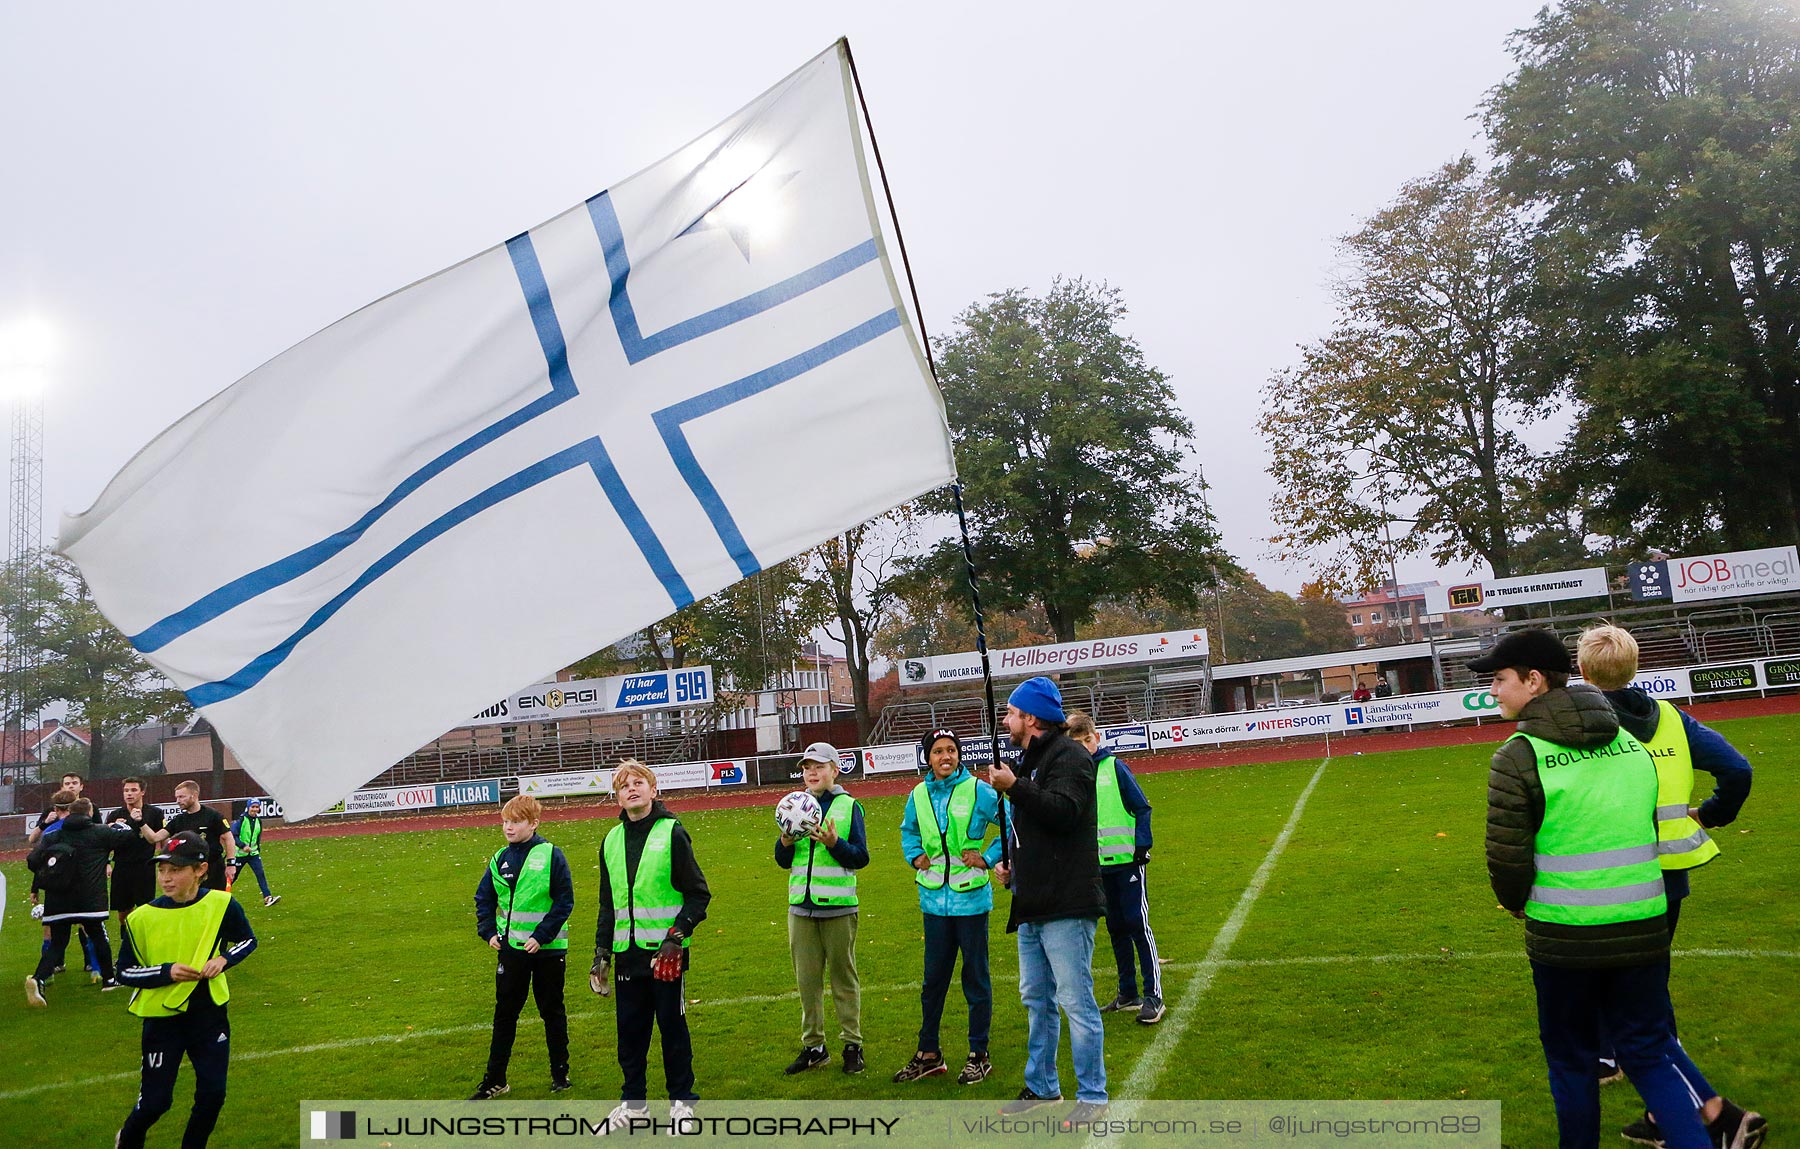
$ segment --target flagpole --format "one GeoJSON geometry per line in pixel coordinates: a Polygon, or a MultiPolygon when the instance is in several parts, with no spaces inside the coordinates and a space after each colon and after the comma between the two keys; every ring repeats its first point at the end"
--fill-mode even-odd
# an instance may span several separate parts
{"type": "MultiPolygon", "coordinates": [[[[924,329],[923,313],[902,230],[869,108],[848,38],[841,39],[885,198],[929,368],[936,383],[942,389],[930,340],[924,329]]],[[[992,768],[1001,764],[1001,749],[996,716],[995,694],[978,586],[978,573],[962,498],[962,485],[958,479],[952,486],[977,634],[977,648],[980,656],[986,704],[984,721],[989,737],[992,768]]],[[[1002,860],[1010,860],[1007,826],[1002,823],[1002,860]]]]}

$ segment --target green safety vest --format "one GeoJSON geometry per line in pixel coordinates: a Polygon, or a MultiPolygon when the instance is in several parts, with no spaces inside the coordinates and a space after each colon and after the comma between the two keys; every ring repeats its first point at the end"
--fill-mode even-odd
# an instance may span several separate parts
{"type": "Polygon", "coordinates": [[[1136,818],[1125,807],[1121,797],[1115,756],[1107,755],[1096,764],[1096,785],[1099,862],[1104,865],[1128,863],[1135,857],[1136,818]]]}
{"type": "MultiPolygon", "coordinates": [[[[796,842],[794,859],[790,868],[788,901],[790,905],[803,905],[810,895],[813,902],[826,906],[858,906],[856,872],[836,864],[825,847],[816,845],[812,839],[803,837],[796,842]],[[815,854],[820,860],[815,863],[815,854]]],[[[836,796],[824,815],[833,823],[840,837],[848,837],[853,821],[854,799],[846,793],[836,796]]]]}
{"type": "MultiPolygon", "coordinates": [[[[552,856],[555,848],[550,842],[542,842],[529,851],[519,874],[510,885],[499,873],[499,862],[508,847],[503,847],[492,856],[489,869],[497,899],[496,922],[505,943],[521,948],[554,907],[550,884],[552,856]]],[[[539,947],[544,950],[566,950],[569,946],[566,920],[555,939],[539,947]]]]}
{"type": "MultiPolygon", "coordinates": [[[[184,906],[167,908],[144,904],[129,913],[126,925],[136,958],[146,966],[180,962],[198,970],[204,967],[218,949],[220,927],[232,897],[227,892],[202,888],[198,899],[184,906]]],[[[145,1018],[174,1016],[186,1011],[191,996],[202,982],[192,981],[135,990],[128,1006],[130,1012],[145,1018]]],[[[229,1000],[229,990],[224,971],[211,979],[213,999],[222,1006],[229,1000]]]]}
{"type": "Polygon", "coordinates": [[[1527,917],[1543,922],[1584,926],[1611,924],[1662,916],[1666,911],[1666,900],[1656,848],[1655,808],[1657,785],[1655,763],[1639,742],[1622,729],[1607,746],[1589,750],[1567,747],[1519,732],[1534,749],[1545,800],[1544,820],[1534,842],[1536,875],[1526,903],[1527,917]]]}
{"type": "Polygon", "coordinates": [[[915,870],[916,883],[928,889],[942,889],[947,879],[952,891],[965,892],[989,884],[989,874],[986,869],[964,865],[960,858],[964,849],[981,847],[980,840],[970,841],[966,830],[975,809],[978,781],[972,776],[952,788],[947,807],[950,825],[947,829],[939,827],[926,782],[920,782],[912,793],[911,799],[924,850],[931,862],[930,868],[922,871],[915,870]]]}
{"type": "MultiPolygon", "coordinates": [[[[612,952],[622,952],[633,942],[643,949],[656,950],[666,938],[684,904],[682,896],[672,883],[672,834],[678,820],[665,816],[650,827],[640,855],[635,881],[628,878],[624,825],[616,825],[603,840],[602,855],[609,877],[614,924],[612,952]]],[[[690,945],[688,937],[680,940],[684,949],[690,945]]]]}
{"type": "Polygon", "coordinates": [[[238,843],[238,856],[258,856],[260,852],[260,840],[262,833],[262,823],[260,818],[254,818],[246,814],[239,822],[244,832],[238,843]]]}
{"type": "Polygon", "coordinates": [[[1694,773],[1690,747],[1679,711],[1665,700],[1657,703],[1660,714],[1656,735],[1645,746],[1656,763],[1658,780],[1657,819],[1659,862],[1664,870],[1696,868],[1718,856],[1719,848],[1689,812],[1689,802],[1693,791],[1694,773]]]}

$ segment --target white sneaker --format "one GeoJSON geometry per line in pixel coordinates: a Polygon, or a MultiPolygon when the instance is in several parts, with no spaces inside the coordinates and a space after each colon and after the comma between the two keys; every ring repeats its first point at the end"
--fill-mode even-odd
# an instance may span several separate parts
{"type": "Polygon", "coordinates": [[[673,1100],[670,1107],[671,1135],[677,1136],[693,1133],[697,1133],[701,1130],[697,1124],[689,1128],[684,1128],[684,1122],[694,1121],[695,1115],[694,1109],[690,1103],[680,1100],[673,1100]]]}
{"type": "Polygon", "coordinates": [[[634,1119],[642,1120],[648,1118],[648,1105],[633,1105],[628,1102],[622,1102],[607,1115],[605,1123],[609,1130],[618,1130],[627,1128],[634,1119]]]}
{"type": "Polygon", "coordinates": [[[272,894],[264,897],[264,903],[265,907],[271,907],[281,900],[281,895],[272,894]]]}
{"type": "Polygon", "coordinates": [[[44,1007],[47,1003],[42,991],[42,985],[34,975],[27,975],[24,985],[27,1003],[34,1007],[44,1007]]]}

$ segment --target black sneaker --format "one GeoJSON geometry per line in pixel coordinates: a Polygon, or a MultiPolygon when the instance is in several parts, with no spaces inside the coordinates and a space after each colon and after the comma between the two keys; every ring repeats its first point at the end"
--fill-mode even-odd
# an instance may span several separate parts
{"type": "Polygon", "coordinates": [[[842,1053],[842,1071],[848,1075],[861,1074],[866,1069],[861,1045],[845,1044],[842,1053]]]}
{"type": "Polygon", "coordinates": [[[1066,1131],[1078,1124],[1090,1124],[1104,1115],[1109,1107],[1107,1102],[1093,1103],[1079,1101],[1062,1122],[1062,1126],[1066,1131]]]}
{"type": "Polygon", "coordinates": [[[799,1054],[783,1071],[788,1075],[793,1075],[829,1064],[830,1057],[826,1046],[803,1047],[799,1054]]]}
{"type": "Polygon", "coordinates": [[[976,1084],[986,1079],[992,1073],[993,1067],[987,1052],[971,1052],[958,1078],[958,1083],[964,1085],[976,1084]]]}
{"type": "Polygon", "coordinates": [[[929,1055],[917,1053],[899,1070],[893,1075],[892,1080],[897,1083],[916,1081],[929,1076],[938,1075],[947,1073],[947,1065],[941,1052],[929,1055]]]}
{"type": "Polygon", "coordinates": [[[1646,1112],[1642,1118],[1628,1125],[1621,1131],[1621,1135],[1625,1140],[1659,1149],[1663,1149],[1665,1142],[1652,1116],[1646,1112]]]}
{"type": "Polygon", "coordinates": [[[1001,1106],[998,1112],[1004,1116],[1023,1114],[1041,1106],[1061,1102],[1063,1097],[1059,1094],[1047,1097],[1038,1095],[1028,1088],[1022,1090],[1016,1099],[1001,1106]]]}
{"type": "Polygon", "coordinates": [[[1615,1083],[1625,1079],[1625,1075],[1622,1069],[1615,1062],[1602,1059],[1596,1062],[1596,1074],[1599,1084],[1604,1085],[1615,1083]]]}
{"type": "Polygon", "coordinates": [[[553,1074],[550,1090],[553,1093],[560,1093],[572,1089],[572,1084],[566,1071],[560,1074],[553,1074]]]}
{"type": "Polygon", "coordinates": [[[484,1080],[475,1092],[468,1100],[473,1101],[480,1101],[491,1100],[509,1092],[510,1088],[507,1082],[492,1083],[484,1080]]]}
{"type": "Polygon", "coordinates": [[[1719,1116],[1706,1125],[1710,1143],[1716,1149],[1760,1149],[1766,1137],[1767,1121],[1758,1113],[1745,1110],[1727,1099],[1722,1099],[1722,1106],[1719,1116]]]}
{"type": "Polygon", "coordinates": [[[122,988],[121,984],[116,978],[103,981],[101,985],[101,991],[106,992],[116,990],[122,988]]]}
{"type": "Polygon", "coordinates": [[[1155,1024],[1161,1020],[1165,1013],[1165,1006],[1162,998],[1154,994],[1148,994],[1143,997],[1137,1018],[1138,1023],[1149,1025],[1155,1024]]]}
{"type": "Polygon", "coordinates": [[[1142,1003],[1142,999],[1135,995],[1129,996],[1121,992],[1111,1001],[1100,1007],[1100,1013],[1140,1010],[1142,1003]]]}

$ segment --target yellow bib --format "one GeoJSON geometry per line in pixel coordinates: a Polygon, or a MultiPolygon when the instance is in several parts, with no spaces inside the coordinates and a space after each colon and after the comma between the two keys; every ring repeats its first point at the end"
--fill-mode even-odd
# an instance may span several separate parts
{"type": "MultiPolygon", "coordinates": [[[[181,907],[161,908],[146,903],[130,913],[125,924],[139,962],[147,966],[178,962],[201,970],[218,950],[220,927],[232,897],[225,892],[203,889],[197,901],[181,907]]],[[[202,982],[197,980],[135,991],[128,1009],[141,1017],[164,1017],[186,1012],[191,995],[202,982]]],[[[221,1005],[230,999],[224,971],[212,979],[214,1000],[221,1005]]]]}
{"type": "Polygon", "coordinates": [[[1719,849],[1689,812],[1694,780],[1691,751],[1680,712],[1667,701],[1658,701],[1659,719],[1655,736],[1643,745],[1655,761],[1658,780],[1657,818],[1658,837],[1657,850],[1661,868],[1665,870],[1695,868],[1718,856],[1719,849]]]}

